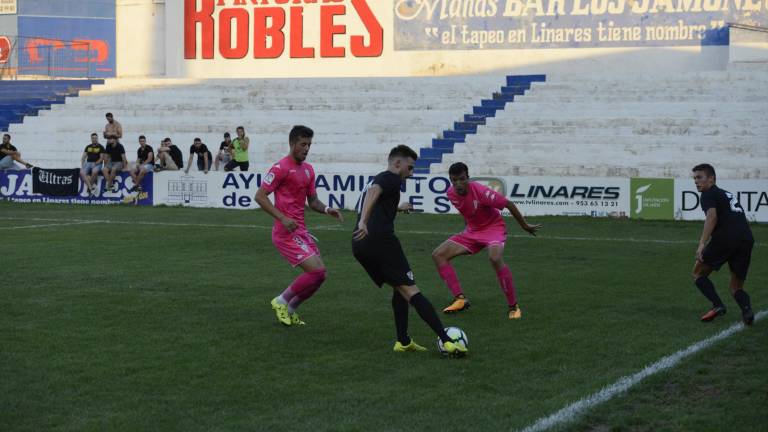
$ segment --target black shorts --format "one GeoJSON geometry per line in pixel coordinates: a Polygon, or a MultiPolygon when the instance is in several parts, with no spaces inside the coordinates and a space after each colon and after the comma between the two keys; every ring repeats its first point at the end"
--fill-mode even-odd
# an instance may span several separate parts
{"type": "Polygon", "coordinates": [[[719,270],[724,263],[728,262],[730,270],[737,277],[742,280],[746,280],[747,275],[751,260],[751,255],[754,243],[751,239],[735,241],[721,241],[713,239],[705,248],[702,253],[702,262],[706,265],[714,270],[719,270]]]}
{"type": "Polygon", "coordinates": [[[380,287],[385,283],[393,287],[402,286],[415,286],[415,280],[409,264],[398,239],[394,236],[374,238],[368,237],[359,241],[352,241],[352,248],[354,256],[363,267],[376,285],[380,287]]]}
{"type": "Polygon", "coordinates": [[[240,171],[248,171],[249,167],[249,163],[248,161],[242,162],[238,162],[233,159],[234,160],[231,160],[225,165],[224,170],[227,171],[233,171],[236,167],[240,167],[240,171]]]}

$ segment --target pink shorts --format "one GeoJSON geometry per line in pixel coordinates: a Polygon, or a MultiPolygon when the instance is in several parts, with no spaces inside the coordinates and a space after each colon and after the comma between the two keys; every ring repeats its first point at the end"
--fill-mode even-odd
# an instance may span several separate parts
{"type": "Polygon", "coordinates": [[[272,241],[279,252],[294,268],[311,257],[316,255],[320,255],[319,250],[312,236],[306,230],[298,229],[292,232],[278,233],[273,231],[272,236],[272,241]]]}
{"type": "Polygon", "coordinates": [[[498,244],[505,245],[506,235],[505,230],[489,230],[487,231],[467,231],[451,236],[448,240],[453,242],[463,247],[471,254],[475,254],[479,252],[483,249],[491,245],[498,244]]]}

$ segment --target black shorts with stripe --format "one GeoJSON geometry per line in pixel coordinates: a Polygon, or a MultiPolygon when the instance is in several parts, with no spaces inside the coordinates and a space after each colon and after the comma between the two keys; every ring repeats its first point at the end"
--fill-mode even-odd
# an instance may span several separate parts
{"type": "Polygon", "coordinates": [[[415,285],[415,280],[409,264],[397,237],[393,235],[382,237],[373,237],[369,236],[359,241],[352,240],[353,255],[363,267],[375,284],[380,287],[385,283],[394,287],[415,285]]]}
{"type": "Polygon", "coordinates": [[[723,264],[727,262],[732,273],[742,280],[746,280],[747,275],[751,260],[751,255],[754,243],[754,239],[748,239],[733,241],[729,241],[714,239],[705,247],[702,253],[702,262],[709,267],[716,271],[720,269],[723,264]]]}

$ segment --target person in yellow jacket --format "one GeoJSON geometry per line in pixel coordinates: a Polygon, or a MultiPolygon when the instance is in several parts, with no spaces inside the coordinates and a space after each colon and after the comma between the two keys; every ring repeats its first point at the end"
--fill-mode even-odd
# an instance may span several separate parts
{"type": "Polygon", "coordinates": [[[225,165],[224,170],[227,171],[231,171],[238,167],[240,168],[240,171],[247,171],[249,167],[249,163],[248,152],[250,140],[245,134],[243,125],[236,128],[237,137],[231,142],[231,149],[232,159],[225,165]]]}

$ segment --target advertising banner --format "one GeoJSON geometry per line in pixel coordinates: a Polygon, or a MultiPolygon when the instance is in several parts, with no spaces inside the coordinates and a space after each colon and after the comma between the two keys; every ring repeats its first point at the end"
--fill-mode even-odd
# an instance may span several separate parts
{"type": "Polygon", "coordinates": [[[442,50],[546,48],[622,47],[728,45],[729,38],[726,22],[742,22],[766,26],[768,4],[760,0],[731,1],[727,0],[546,0],[529,1],[520,0],[395,0],[394,44],[396,50],[442,50]]]}
{"type": "Polygon", "coordinates": [[[283,58],[299,59],[380,57],[384,47],[384,32],[382,24],[369,6],[370,0],[348,0],[291,2],[283,1],[258,3],[241,1],[227,2],[220,0],[183,0],[184,56],[185,60],[246,59],[250,60],[283,58]]]}
{"type": "Polygon", "coordinates": [[[27,74],[40,74],[67,77],[114,77],[116,64],[115,44],[116,26],[114,18],[80,18],[58,17],[18,16],[18,34],[35,36],[23,38],[23,43],[18,44],[19,72],[27,74]]]}
{"type": "Polygon", "coordinates": [[[32,169],[33,183],[33,193],[54,196],[73,196],[77,195],[79,187],[78,181],[79,179],[79,169],[44,169],[36,167],[32,169]]]}
{"type": "MultiPolygon", "coordinates": [[[[496,177],[473,178],[507,196],[526,215],[583,215],[597,217],[629,217],[629,180],[618,178],[496,177]]],[[[243,209],[254,209],[259,207],[254,201],[255,194],[262,181],[262,174],[247,172],[217,172],[185,174],[179,171],[167,171],[154,174],[154,205],[173,205],[243,209]]],[[[413,176],[405,181],[400,201],[412,203],[415,211],[439,214],[456,212],[445,194],[451,183],[446,176],[413,176]]],[[[360,174],[335,174],[324,173],[316,175],[316,187],[319,199],[332,207],[352,210],[356,208],[363,189],[373,176],[360,174]]]]}
{"type": "Polygon", "coordinates": [[[632,194],[631,203],[631,218],[644,219],[673,219],[674,215],[674,180],[661,178],[632,178],[630,184],[630,190],[632,194]]]}
{"type": "Polygon", "coordinates": [[[0,15],[7,14],[17,14],[17,0],[0,0],[0,15]]]}
{"type": "Polygon", "coordinates": [[[115,180],[117,191],[105,191],[104,178],[99,176],[96,186],[97,190],[95,196],[91,196],[80,180],[78,184],[77,194],[73,196],[58,196],[35,193],[33,191],[33,179],[32,170],[0,170],[0,199],[5,199],[13,202],[26,203],[51,203],[97,205],[103,205],[127,203],[139,205],[153,205],[152,180],[152,173],[148,174],[142,181],[143,193],[133,193],[129,190],[134,186],[131,178],[128,173],[120,173],[115,180]]]}
{"type": "MultiPolygon", "coordinates": [[[[768,222],[768,180],[718,180],[717,184],[720,188],[732,193],[738,201],[743,209],[748,220],[755,222],[768,222]]],[[[705,216],[700,206],[700,194],[697,190],[692,179],[675,179],[675,218],[681,220],[703,220],[705,216]]]]}

